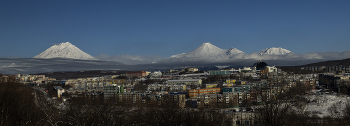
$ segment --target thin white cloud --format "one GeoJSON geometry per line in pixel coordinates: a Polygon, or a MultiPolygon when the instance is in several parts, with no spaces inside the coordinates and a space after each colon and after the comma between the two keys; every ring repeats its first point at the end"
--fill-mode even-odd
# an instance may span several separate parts
{"type": "Polygon", "coordinates": [[[135,55],[131,55],[127,54],[123,55],[118,55],[112,56],[104,54],[100,54],[100,55],[94,57],[96,58],[103,61],[114,61],[130,65],[141,64],[146,64],[159,61],[163,59],[161,55],[147,55],[143,56],[135,55]]]}
{"type": "Polygon", "coordinates": [[[193,57],[171,58],[166,58],[164,59],[159,56],[144,56],[124,55],[110,56],[102,54],[96,57],[102,60],[81,60],[56,58],[52,59],[24,58],[0,58],[0,73],[5,74],[31,74],[47,72],[64,71],[96,70],[133,70],[131,71],[140,70],[163,70],[180,67],[184,67],[193,66],[197,67],[204,66],[251,66],[258,60],[262,60],[266,62],[270,65],[303,65],[322,61],[331,60],[337,60],[350,58],[350,51],[343,52],[326,52],[318,53],[296,54],[292,53],[285,55],[260,55],[256,53],[240,55],[236,57],[231,55],[229,58],[217,59],[210,59],[203,57],[193,57]],[[102,61],[107,60],[109,61],[102,61]],[[138,64],[140,65],[133,65],[138,64]]]}

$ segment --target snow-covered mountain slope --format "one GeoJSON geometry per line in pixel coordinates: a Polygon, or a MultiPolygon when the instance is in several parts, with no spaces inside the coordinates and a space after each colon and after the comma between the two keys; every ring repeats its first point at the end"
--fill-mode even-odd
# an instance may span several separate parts
{"type": "Polygon", "coordinates": [[[173,55],[170,57],[165,59],[174,58],[180,58],[191,57],[195,57],[205,59],[229,59],[231,55],[232,56],[240,54],[244,54],[244,52],[235,48],[232,47],[228,49],[222,49],[210,43],[204,43],[195,49],[187,53],[177,54],[178,55],[173,55]]]}
{"type": "Polygon", "coordinates": [[[225,51],[225,50],[215,46],[216,45],[214,45],[210,43],[204,43],[192,51],[186,54],[187,57],[196,57],[209,56],[213,56],[222,55],[225,51]]]}
{"type": "Polygon", "coordinates": [[[280,47],[279,48],[271,47],[273,48],[268,48],[264,49],[259,52],[257,52],[261,55],[284,55],[292,52],[286,49],[284,49],[280,47]]]}
{"type": "Polygon", "coordinates": [[[244,53],[243,51],[239,50],[236,48],[230,47],[232,48],[227,49],[226,54],[227,55],[232,55],[244,53]]]}
{"type": "Polygon", "coordinates": [[[92,60],[96,60],[95,58],[88,54],[84,52],[72,44],[68,42],[64,42],[66,43],[62,43],[55,45],[52,46],[43,52],[33,58],[66,58],[77,59],[92,60]]]}

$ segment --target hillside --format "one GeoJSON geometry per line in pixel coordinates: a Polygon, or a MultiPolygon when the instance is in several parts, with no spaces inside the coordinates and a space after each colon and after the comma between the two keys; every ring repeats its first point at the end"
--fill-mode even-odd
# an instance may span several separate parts
{"type": "Polygon", "coordinates": [[[321,62],[314,63],[303,65],[300,67],[304,67],[317,66],[338,66],[336,65],[350,66],[350,57],[349,59],[337,60],[333,60],[321,62]]]}

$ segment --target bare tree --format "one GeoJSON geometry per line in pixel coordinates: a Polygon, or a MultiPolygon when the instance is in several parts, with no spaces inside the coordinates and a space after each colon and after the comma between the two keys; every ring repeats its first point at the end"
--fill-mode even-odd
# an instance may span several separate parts
{"type": "MultiPolygon", "coordinates": [[[[274,98],[267,102],[260,108],[259,109],[260,114],[259,118],[260,124],[268,125],[272,126],[289,125],[304,125],[308,124],[308,121],[303,121],[305,120],[305,116],[302,111],[306,104],[307,100],[301,96],[306,92],[307,88],[303,85],[297,85],[296,87],[290,88],[287,92],[281,93],[280,93],[274,98]]],[[[262,97],[266,97],[268,96],[264,96],[262,97]]],[[[262,99],[266,99],[268,98],[264,98],[262,99]]]]}

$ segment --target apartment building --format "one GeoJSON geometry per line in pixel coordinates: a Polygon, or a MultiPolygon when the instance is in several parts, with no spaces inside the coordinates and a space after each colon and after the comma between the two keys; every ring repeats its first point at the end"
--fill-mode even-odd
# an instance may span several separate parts
{"type": "Polygon", "coordinates": [[[220,93],[220,88],[208,88],[206,89],[190,89],[189,91],[189,95],[191,99],[196,99],[198,95],[205,94],[216,94],[220,93]]]}
{"type": "Polygon", "coordinates": [[[246,112],[242,111],[244,112],[236,112],[231,115],[233,116],[232,119],[233,119],[232,122],[233,122],[232,126],[246,126],[255,125],[259,125],[259,122],[258,124],[260,118],[259,117],[259,113],[255,112],[250,112],[244,111],[246,112]]]}
{"type": "Polygon", "coordinates": [[[225,100],[222,94],[201,94],[197,96],[197,105],[199,108],[208,107],[223,107],[225,104],[225,100]]]}
{"type": "Polygon", "coordinates": [[[148,76],[150,72],[146,71],[137,71],[135,72],[127,72],[126,76],[128,77],[126,78],[136,78],[134,77],[140,78],[148,76]]]}
{"type": "Polygon", "coordinates": [[[161,105],[177,107],[185,107],[185,94],[167,94],[157,95],[146,93],[122,93],[124,94],[119,94],[119,102],[124,104],[137,105],[141,106],[146,105],[161,105]]]}
{"type": "Polygon", "coordinates": [[[202,80],[200,79],[182,79],[178,80],[169,80],[165,82],[168,84],[172,84],[170,85],[178,84],[191,85],[200,86],[202,84],[202,80]]]}
{"type": "Polygon", "coordinates": [[[229,70],[211,70],[213,71],[209,71],[209,75],[230,75],[232,72],[229,70]]]}
{"type": "Polygon", "coordinates": [[[103,87],[104,97],[105,99],[114,100],[117,98],[117,94],[123,93],[124,91],[124,90],[123,86],[111,85],[109,86],[105,86],[103,87]]]}
{"type": "Polygon", "coordinates": [[[148,91],[167,91],[178,92],[182,92],[186,91],[187,87],[185,84],[176,84],[172,85],[168,84],[149,84],[148,87],[148,91]]]}

